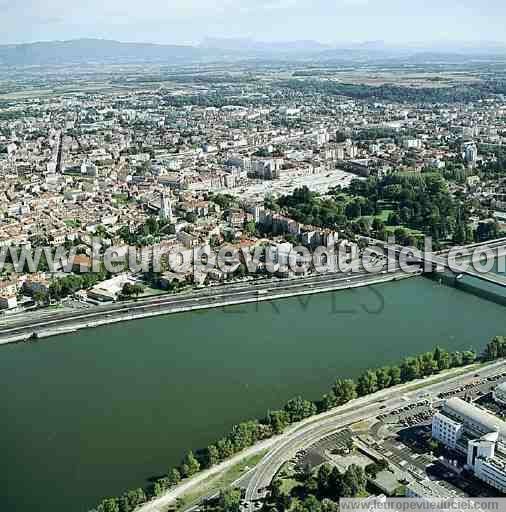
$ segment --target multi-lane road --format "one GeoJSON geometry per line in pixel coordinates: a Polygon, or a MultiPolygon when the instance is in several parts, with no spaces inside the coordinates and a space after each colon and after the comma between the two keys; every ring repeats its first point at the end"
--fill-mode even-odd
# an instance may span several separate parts
{"type": "Polygon", "coordinates": [[[378,392],[372,395],[357,399],[343,406],[303,421],[287,429],[284,434],[263,441],[213,468],[207,470],[184,482],[164,495],[141,506],[137,512],[162,512],[179,498],[197,489],[212,477],[216,477],[253,455],[268,451],[260,463],[239,480],[240,485],[246,488],[246,509],[255,510],[254,502],[265,495],[265,490],[284,463],[292,458],[299,451],[307,448],[316,442],[329,436],[351,424],[376,417],[395,410],[412,402],[429,399],[436,403],[440,402],[438,395],[454,388],[476,380],[477,373],[482,379],[502,373],[506,370],[506,361],[500,361],[478,368],[474,365],[463,373],[461,369],[449,371],[445,379],[438,375],[378,392]]]}
{"type": "Polygon", "coordinates": [[[76,312],[57,313],[44,319],[23,316],[18,322],[14,321],[0,327],[0,343],[10,341],[27,339],[34,336],[61,333],[91,327],[159,315],[239,304],[307,294],[364,286],[401,279],[410,276],[397,270],[389,273],[370,273],[362,272],[350,274],[328,274],[284,280],[274,279],[252,283],[242,283],[234,285],[211,287],[183,295],[158,297],[102,306],[76,312]]]}
{"type": "MultiPolygon", "coordinates": [[[[476,368],[463,375],[461,374],[433,384],[429,384],[421,390],[409,391],[410,384],[404,386],[406,392],[402,393],[402,387],[397,394],[390,390],[386,390],[353,402],[329,413],[318,420],[299,428],[281,439],[269,452],[257,466],[251,476],[248,483],[245,498],[251,510],[253,502],[264,495],[264,491],[284,463],[294,457],[297,452],[310,446],[319,440],[326,437],[350,424],[360,421],[370,419],[394,410],[411,402],[416,402],[422,396],[426,399],[438,400],[437,395],[459,385],[463,385],[476,379],[476,368]]],[[[501,361],[481,369],[478,373],[481,379],[504,372],[506,366],[506,362],[501,361]]]]}

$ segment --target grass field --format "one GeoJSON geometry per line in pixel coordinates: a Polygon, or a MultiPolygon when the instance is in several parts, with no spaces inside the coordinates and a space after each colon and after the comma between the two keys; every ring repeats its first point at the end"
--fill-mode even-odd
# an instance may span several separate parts
{"type": "Polygon", "coordinates": [[[377,218],[383,222],[386,223],[390,214],[394,213],[394,210],[388,209],[383,209],[380,214],[375,217],[377,218]]]}
{"type": "Polygon", "coordinates": [[[167,509],[170,510],[176,510],[182,512],[199,503],[203,498],[213,496],[229,486],[243,475],[250,469],[257,465],[267,452],[266,450],[258,454],[245,459],[241,462],[227,470],[227,471],[220,475],[210,477],[199,486],[198,490],[185,494],[178,500],[176,509],[167,509]]]}

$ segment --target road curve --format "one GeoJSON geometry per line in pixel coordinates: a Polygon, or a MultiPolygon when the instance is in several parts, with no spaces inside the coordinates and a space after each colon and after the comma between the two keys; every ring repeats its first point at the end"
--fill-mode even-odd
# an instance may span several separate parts
{"type": "Polygon", "coordinates": [[[429,393],[434,396],[459,384],[473,379],[474,374],[479,373],[482,378],[505,371],[506,361],[499,361],[478,369],[472,367],[464,374],[452,375],[461,369],[449,370],[447,379],[442,382],[430,383],[441,378],[441,374],[378,392],[373,395],[357,399],[345,405],[301,422],[288,428],[283,434],[259,443],[226,461],[187,480],[164,495],[139,507],[135,512],[162,512],[179,497],[196,488],[211,476],[216,476],[248,457],[269,450],[267,454],[252,472],[246,492],[249,503],[261,496],[258,490],[268,486],[280,467],[298,451],[329,435],[351,423],[376,416],[389,410],[396,408],[398,404],[407,404],[406,399],[416,400],[418,395],[429,393]],[[422,384],[427,384],[423,389],[416,389],[422,384]],[[394,392],[396,397],[391,398],[394,392]]]}
{"type": "MultiPolygon", "coordinates": [[[[319,440],[332,434],[348,425],[363,420],[372,418],[396,408],[410,400],[416,400],[417,396],[423,393],[429,393],[432,398],[442,392],[452,388],[457,383],[461,384],[473,379],[477,371],[475,367],[468,372],[431,385],[427,378],[427,386],[423,390],[407,391],[417,383],[411,383],[398,388],[399,392],[391,399],[393,389],[384,390],[364,398],[356,400],[334,411],[330,417],[322,419],[302,429],[296,431],[276,443],[274,447],[262,460],[257,466],[246,490],[246,501],[250,503],[262,496],[262,489],[268,486],[283,464],[290,459],[300,450],[310,446],[319,440]],[[403,389],[408,390],[401,395],[403,389]]],[[[484,377],[503,372],[506,362],[501,361],[492,364],[483,369],[479,370],[480,376],[484,377]]]]}

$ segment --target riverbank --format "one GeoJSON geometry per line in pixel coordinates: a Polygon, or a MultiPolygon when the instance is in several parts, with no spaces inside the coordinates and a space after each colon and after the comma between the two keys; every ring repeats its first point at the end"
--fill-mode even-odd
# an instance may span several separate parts
{"type": "Polygon", "coordinates": [[[47,318],[42,321],[24,321],[21,326],[11,325],[0,330],[0,345],[15,343],[36,339],[43,339],[77,332],[81,330],[165,315],[228,307],[236,305],[269,301],[363,287],[411,278],[419,274],[410,274],[400,271],[392,273],[376,274],[342,275],[331,277],[320,276],[318,281],[301,279],[273,284],[250,285],[245,289],[225,291],[220,290],[215,294],[206,297],[198,293],[180,298],[172,297],[165,299],[157,298],[143,303],[133,302],[117,305],[114,309],[110,307],[100,307],[81,314],[55,314],[55,319],[47,318]]]}
{"type": "MultiPolygon", "coordinates": [[[[198,493],[195,489],[202,485],[211,478],[216,478],[242,462],[266,451],[268,452],[258,463],[273,458],[274,448],[286,447],[290,440],[299,438],[310,433],[314,436],[319,424],[326,423],[334,418],[338,420],[350,416],[350,425],[358,421],[374,417],[380,406],[382,411],[388,411],[399,399],[407,401],[413,398],[422,391],[426,393],[433,391],[441,392],[441,386],[449,388],[457,382],[465,382],[466,378],[473,378],[477,371],[484,375],[493,374],[504,369],[506,362],[502,361],[496,361],[489,363],[482,363],[472,364],[464,368],[457,368],[442,372],[424,379],[420,379],[383,390],[351,401],[346,404],[302,421],[291,426],[282,434],[259,443],[214,467],[204,471],[192,478],[186,480],[162,496],[154,499],[139,507],[135,512],[161,512],[166,510],[178,500],[182,498],[185,503],[184,497],[191,496],[193,500],[198,493]],[[367,407],[372,404],[379,404],[373,412],[369,411],[367,407]],[[386,399],[396,395],[395,402],[389,403],[386,399]],[[364,410],[364,418],[360,417],[360,410],[364,410]]],[[[283,448],[290,454],[295,450],[283,448]]],[[[300,448],[300,439],[296,449],[300,448]]],[[[336,429],[342,427],[336,424],[336,429]]],[[[315,441],[319,438],[316,434],[315,441]]],[[[202,497],[206,496],[204,491],[202,497]]]]}
{"type": "MultiPolygon", "coordinates": [[[[476,360],[476,353],[472,351],[450,353],[439,347],[428,353],[418,354],[400,363],[381,368],[375,368],[360,375],[357,381],[338,379],[330,391],[323,395],[321,400],[313,401],[305,400],[299,397],[286,403],[282,410],[268,412],[264,418],[257,421],[246,421],[234,426],[228,435],[201,451],[197,459],[191,450],[179,467],[170,469],[167,477],[159,479],[151,489],[132,491],[137,497],[142,495],[141,502],[146,502],[146,496],[161,496],[165,490],[178,485],[181,477],[187,479],[200,472],[202,468],[210,468],[228,460],[235,454],[242,452],[248,447],[253,447],[262,440],[273,438],[287,430],[290,425],[298,425],[305,419],[318,417],[318,412],[330,411],[352,403],[358,406],[357,396],[365,399],[365,404],[370,402],[367,398],[383,390],[395,388],[402,383],[406,384],[418,379],[444,373],[447,369],[467,367],[468,371],[476,360]]],[[[484,353],[493,360],[502,359],[506,354],[506,339],[498,337],[488,344],[484,353]]],[[[245,499],[251,502],[258,497],[258,491],[268,486],[274,474],[271,467],[267,477],[263,475],[253,486],[249,484],[245,499]]],[[[323,433],[329,434],[335,425],[330,425],[330,432],[327,427],[323,432],[311,430],[313,441],[318,441],[323,433]]],[[[115,502],[120,503],[129,493],[122,498],[108,498],[100,505],[104,508],[115,502]]],[[[358,422],[366,419],[365,415],[352,407],[354,417],[358,422]]],[[[295,453],[292,446],[285,449],[283,463],[295,453]]],[[[388,406],[379,406],[377,401],[372,400],[375,413],[388,406]]],[[[127,512],[135,510],[133,505],[127,512]]],[[[402,400],[394,393],[397,401],[402,400]]]]}
{"type": "Polygon", "coordinates": [[[228,433],[232,426],[248,418],[261,418],[267,409],[276,410],[296,395],[319,400],[338,376],[355,379],[368,368],[385,365],[416,353],[424,353],[439,344],[452,351],[474,349],[479,353],[493,336],[506,332],[504,308],[461,291],[420,278],[343,291],[164,316],[92,329],[48,339],[40,343],[21,343],[3,346],[0,359],[0,389],[6,420],[0,438],[0,448],[7,471],[0,472],[0,509],[27,512],[42,507],[55,512],[87,512],[107,496],[120,496],[125,490],[149,486],[153,478],[163,477],[191,448],[206,447],[228,433]]]}

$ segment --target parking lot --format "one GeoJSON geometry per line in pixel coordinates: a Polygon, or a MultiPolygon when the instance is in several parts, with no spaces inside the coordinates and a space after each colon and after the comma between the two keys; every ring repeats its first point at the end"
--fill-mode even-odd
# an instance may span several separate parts
{"type": "Polygon", "coordinates": [[[475,400],[489,393],[498,385],[506,380],[506,372],[483,379],[478,378],[480,377],[476,373],[476,380],[471,383],[455,388],[445,393],[441,393],[438,395],[438,399],[443,400],[453,397],[457,397],[475,400]]]}
{"type": "Polygon", "coordinates": [[[420,392],[416,402],[410,403],[406,396],[406,404],[394,410],[388,410],[376,417],[378,421],[369,428],[367,436],[362,436],[349,429],[344,429],[320,440],[310,447],[297,453],[292,462],[297,468],[314,468],[325,462],[329,462],[340,467],[340,461],[352,462],[366,452],[349,452],[354,438],[386,460],[394,467],[406,476],[406,481],[429,479],[437,481],[440,485],[460,496],[497,496],[497,492],[464,471],[465,460],[458,460],[458,467],[453,465],[459,455],[443,450],[433,443],[431,437],[431,422],[434,415],[448,398],[457,397],[476,402],[499,416],[505,416],[506,409],[493,401],[492,394],[493,389],[506,380],[506,372],[486,378],[481,378],[477,372],[472,381],[435,396],[420,392]]]}
{"type": "Polygon", "coordinates": [[[300,467],[304,467],[306,466],[315,467],[329,460],[328,454],[333,452],[346,453],[353,437],[353,433],[348,429],[344,429],[320,440],[306,450],[302,450],[297,453],[295,458],[296,464],[300,467]]]}
{"type": "Polygon", "coordinates": [[[379,415],[378,418],[381,422],[409,427],[429,421],[433,417],[434,411],[430,400],[423,400],[397,409],[388,413],[379,415]]]}

